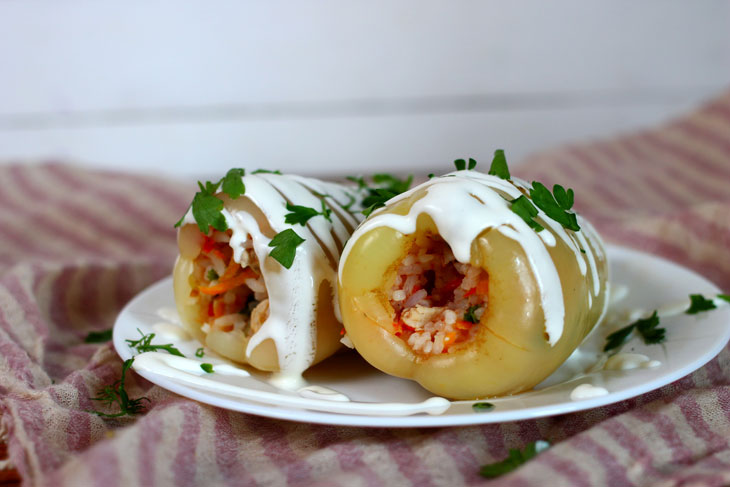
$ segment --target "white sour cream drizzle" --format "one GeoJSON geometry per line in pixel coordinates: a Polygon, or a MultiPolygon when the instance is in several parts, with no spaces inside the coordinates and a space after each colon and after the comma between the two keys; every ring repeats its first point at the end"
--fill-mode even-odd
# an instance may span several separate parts
{"type": "MultiPolygon", "coordinates": [[[[273,265],[264,265],[272,248],[268,246],[271,240],[261,230],[254,216],[246,212],[223,209],[222,213],[232,233],[230,241],[234,260],[240,263],[244,250],[244,244],[250,235],[268,293],[270,315],[249,341],[246,352],[247,357],[265,340],[272,339],[276,347],[282,384],[290,384],[290,388],[302,383],[300,374],[312,364],[315,354],[316,331],[315,326],[317,295],[322,281],[328,281],[332,290],[333,307],[339,319],[336,297],[336,272],[327,256],[327,252],[337,261],[340,254],[340,248],[349,237],[349,229],[357,226],[360,207],[355,203],[348,212],[342,207],[351,203],[355,194],[344,186],[297,176],[272,174],[251,174],[243,177],[246,192],[242,197],[248,198],[263,213],[272,229],[277,233],[292,228],[304,241],[297,249],[291,269],[286,269],[277,262],[273,265]],[[321,210],[321,199],[312,192],[324,195],[327,206],[332,209],[331,222],[320,215],[310,219],[305,226],[285,224],[286,202],[321,210]]],[[[185,218],[185,223],[196,223],[190,210],[185,218]]]]}
{"type": "Polygon", "coordinates": [[[260,390],[212,380],[211,376],[215,375],[249,377],[248,371],[224,364],[213,364],[213,374],[208,374],[199,367],[202,362],[159,352],[146,352],[136,356],[133,366],[137,371],[148,372],[209,391],[258,403],[273,404],[282,407],[290,407],[335,413],[381,416],[403,416],[424,413],[435,415],[443,414],[452,403],[443,397],[433,397],[419,403],[375,403],[351,401],[344,395],[330,389],[311,386],[299,390],[297,394],[285,394],[260,390]]]}
{"type": "Polygon", "coordinates": [[[639,368],[652,368],[659,367],[662,363],[659,361],[650,359],[649,357],[643,354],[634,353],[620,352],[608,357],[602,368],[605,370],[631,370],[639,368]]]}
{"type": "Polygon", "coordinates": [[[582,384],[573,389],[570,395],[570,399],[574,401],[586,399],[603,396],[608,394],[608,390],[602,387],[598,387],[588,383],[582,384]]]}
{"type": "Polygon", "coordinates": [[[492,228],[517,242],[523,248],[533,272],[541,295],[541,304],[545,318],[545,328],[551,346],[558,342],[563,332],[565,311],[561,285],[557,269],[547,249],[556,245],[556,238],[562,240],[573,252],[580,271],[584,277],[589,269],[593,282],[592,297],[589,291],[589,307],[601,291],[595,252],[602,256],[602,243],[590,224],[578,215],[581,231],[568,233],[559,223],[547,217],[543,211],[538,209],[538,218],[546,230],[537,233],[519,216],[510,209],[510,203],[500,193],[505,194],[511,200],[523,195],[520,189],[530,188],[526,182],[513,178],[511,182],[497,177],[473,171],[457,171],[441,177],[435,178],[390,200],[389,206],[411,196],[417,190],[426,189],[426,194],[412,205],[407,215],[398,215],[378,210],[354,232],[343,252],[342,262],[345,262],[354,242],[363,235],[376,228],[386,226],[405,234],[415,233],[417,219],[420,214],[427,214],[432,218],[441,236],[451,248],[456,259],[463,263],[470,263],[471,244],[485,229],[492,228]]]}

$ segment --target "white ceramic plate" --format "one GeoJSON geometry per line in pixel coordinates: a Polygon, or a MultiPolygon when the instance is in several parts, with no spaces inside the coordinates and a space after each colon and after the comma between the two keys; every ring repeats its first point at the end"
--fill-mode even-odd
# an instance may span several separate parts
{"type": "MultiPolygon", "coordinates": [[[[595,330],[563,366],[532,391],[514,396],[489,400],[496,407],[489,412],[474,412],[471,401],[452,401],[441,414],[403,414],[419,410],[414,405],[433,397],[414,382],[389,376],[371,367],[354,352],[342,353],[323,362],[305,373],[308,383],[336,391],[349,398],[349,403],[325,400],[321,394],[307,399],[296,393],[275,388],[267,382],[268,375],[249,370],[251,375],[224,373],[205,374],[195,362],[190,371],[172,378],[145,370],[137,370],[143,377],[160,386],[186,397],[223,408],[269,417],[305,422],[353,426],[408,427],[464,425],[519,420],[567,413],[602,406],[642,394],[677,380],[702,366],[720,352],[730,338],[730,305],[692,316],[684,314],[662,319],[661,325],[667,329],[665,344],[647,346],[637,337],[625,345],[623,351],[643,354],[662,363],[657,367],[622,371],[604,370],[588,372],[600,358],[606,335],[628,321],[621,323],[609,320],[595,330]],[[571,401],[571,392],[582,383],[607,389],[607,395],[571,401]]],[[[693,272],[664,259],[621,247],[608,246],[613,289],[629,291],[608,312],[616,317],[623,311],[640,309],[650,311],[665,305],[686,300],[689,294],[700,293],[708,297],[721,292],[715,285],[693,272]]],[[[174,325],[172,279],[167,278],[146,289],[128,304],[116,320],[113,339],[116,350],[123,359],[131,358],[133,353],[124,340],[139,338],[138,328],[144,333],[157,333],[153,343],[173,343],[191,360],[210,363],[222,370],[236,371],[221,364],[233,364],[208,352],[200,360],[194,355],[200,344],[193,340],[174,338],[174,331],[182,329],[174,325]]]]}

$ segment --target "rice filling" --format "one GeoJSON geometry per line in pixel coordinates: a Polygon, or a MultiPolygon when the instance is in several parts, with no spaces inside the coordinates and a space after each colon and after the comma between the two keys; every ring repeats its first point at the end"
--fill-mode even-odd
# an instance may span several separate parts
{"type": "Polygon", "coordinates": [[[479,330],[479,322],[486,308],[488,299],[488,274],[480,268],[456,261],[450,247],[440,236],[433,234],[417,235],[406,256],[397,265],[395,281],[389,293],[390,303],[395,312],[393,333],[407,343],[414,352],[425,355],[435,355],[448,352],[450,348],[471,341],[479,330]]]}

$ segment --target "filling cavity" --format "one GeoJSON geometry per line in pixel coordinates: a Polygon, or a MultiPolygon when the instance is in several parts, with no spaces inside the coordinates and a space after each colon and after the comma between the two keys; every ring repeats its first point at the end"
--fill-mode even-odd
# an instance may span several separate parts
{"type": "Polygon", "coordinates": [[[252,241],[249,235],[244,244],[241,262],[236,262],[233,257],[233,252],[229,244],[232,231],[221,232],[214,230],[211,235],[205,236],[201,251],[194,261],[194,270],[189,279],[192,297],[198,299],[199,321],[204,332],[208,333],[212,330],[227,332],[238,330],[243,332],[246,337],[253,335],[268,317],[269,313],[268,295],[258,261],[253,251],[252,241]]]}
{"type": "Polygon", "coordinates": [[[456,261],[450,247],[440,236],[432,234],[417,235],[406,256],[398,264],[395,282],[390,292],[390,303],[395,312],[394,334],[406,342],[414,352],[425,355],[435,355],[448,352],[450,348],[469,341],[476,336],[481,318],[487,306],[489,279],[488,274],[480,268],[456,261]]]}

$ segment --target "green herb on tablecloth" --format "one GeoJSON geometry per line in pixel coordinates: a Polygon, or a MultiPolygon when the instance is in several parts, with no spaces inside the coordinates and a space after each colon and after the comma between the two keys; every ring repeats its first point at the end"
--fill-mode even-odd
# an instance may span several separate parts
{"type": "Polygon", "coordinates": [[[134,357],[125,361],[122,368],[121,378],[110,386],[105,386],[103,390],[95,397],[89,399],[104,403],[108,406],[115,404],[119,405],[120,413],[106,413],[93,410],[88,412],[107,418],[114,418],[129,415],[135,415],[144,412],[146,408],[143,403],[143,401],[151,402],[147,397],[142,397],[135,399],[130,399],[125,388],[125,384],[126,374],[133,364],[134,357]]]}
{"type": "Polygon", "coordinates": [[[608,335],[606,344],[603,350],[605,352],[618,348],[627,341],[634,331],[638,331],[642,338],[644,343],[648,345],[662,343],[665,339],[665,328],[658,328],[660,321],[656,309],[650,317],[638,320],[608,335]]]}
{"type": "Polygon", "coordinates": [[[467,165],[467,161],[463,159],[458,159],[454,161],[454,164],[457,170],[473,170],[478,162],[474,159],[469,157],[468,162],[468,167],[467,165]]]}
{"type": "Polygon", "coordinates": [[[113,333],[113,329],[109,329],[101,331],[93,331],[89,333],[84,339],[84,343],[102,343],[110,341],[112,338],[113,333]]]}
{"type": "Polygon", "coordinates": [[[550,447],[550,443],[543,440],[540,440],[526,445],[524,449],[510,449],[508,456],[505,460],[491,464],[483,465],[480,470],[480,475],[487,478],[495,478],[510,472],[514,470],[550,447]]]}
{"type": "Polygon", "coordinates": [[[143,336],[138,340],[133,340],[129,339],[125,340],[130,348],[134,349],[139,353],[163,350],[175,356],[185,357],[173,344],[152,344],[151,342],[154,338],[156,334],[152,333],[145,335],[141,330],[137,329],[137,331],[143,336]]]}
{"type": "Polygon", "coordinates": [[[292,229],[287,229],[274,236],[267,246],[275,248],[268,255],[278,261],[281,265],[287,269],[289,269],[293,263],[296,252],[296,248],[306,240],[302,238],[292,229]]]}
{"type": "Polygon", "coordinates": [[[488,174],[493,175],[505,180],[509,180],[511,177],[506,160],[506,158],[503,150],[499,149],[495,151],[493,160],[490,167],[488,174]]]}
{"type": "Polygon", "coordinates": [[[205,348],[201,347],[196,350],[195,355],[196,357],[201,358],[204,356],[204,349],[205,348]]]}
{"type": "Polygon", "coordinates": [[[487,412],[493,410],[495,407],[495,405],[491,403],[487,402],[477,402],[471,405],[474,412],[487,412]]]}
{"type": "Polygon", "coordinates": [[[209,363],[201,363],[200,365],[201,369],[205,371],[207,373],[213,373],[213,365],[209,363]]]}

